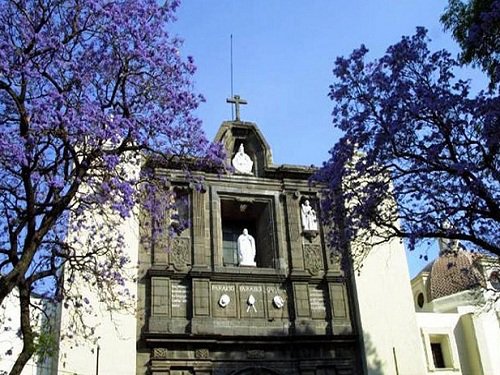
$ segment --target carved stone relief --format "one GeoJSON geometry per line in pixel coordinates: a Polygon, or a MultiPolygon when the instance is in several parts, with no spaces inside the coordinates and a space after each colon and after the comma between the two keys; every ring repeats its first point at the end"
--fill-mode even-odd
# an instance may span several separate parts
{"type": "Polygon", "coordinates": [[[166,359],[168,356],[168,349],[164,348],[154,348],[152,352],[152,355],[153,359],[166,359]]]}
{"type": "Polygon", "coordinates": [[[322,268],[321,251],[321,246],[317,244],[304,244],[303,246],[305,269],[309,271],[313,275],[317,275],[322,268]]]}
{"type": "Polygon", "coordinates": [[[209,350],[204,348],[202,349],[196,349],[195,352],[195,358],[200,359],[208,359],[209,357],[209,350]]]}
{"type": "Polygon", "coordinates": [[[180,237],[173,239],[173,244],[170,256],[173,267],[178,271],[186,270],[191,263],[190,254],[190,238],[185,238],[180,237]]]}
{"type": "Polygon", "coordinates": [[[329,255],[329,259],[330,265],[333,270],[340,270],[341,268],[341,266],[342,256],[340,252],[336,250],[332,250],[329,255]]]}

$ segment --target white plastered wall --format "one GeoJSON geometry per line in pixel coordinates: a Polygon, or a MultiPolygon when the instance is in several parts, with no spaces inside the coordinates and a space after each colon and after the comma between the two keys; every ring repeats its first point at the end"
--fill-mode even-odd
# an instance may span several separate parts
{"type": "MultiPolygon", "coordinates": [[[[137,287],[135,279],[137,275],[139,236],[139,226],[136,217],[132,216],[121,223],[120,229],[125,237],[126,252],[130,258],[130,264],[123,270],[128,276],[126,286],[134,297],[128,309],[110,314],[105,303],[99,302],[99,294],[87,289],[85,283],[82,279],[77,287],[80,293],[88,298],[93,309],[92,313],[97,316],[86,315],[85,318],[89,325],[96,325],[95,336],[99,338],[96,344],[78,339],[76,341],[66,340],[61,340],[57,362],[57,373],[66,373],[78,375],[110,375],[114,374],[127,375],[135,375],[136,365],[136,305],[137,287]]],[[[67,333],[66,331],[72,312],[62,308],[61,313],[61,333],[67,333]]],[[[79,233],[74,235],[82,236],[87,234],[79,233]]]]}
{"type": "MultiPolygon", "coordinates": [[[[500,374],[500,357],[499,353],[500,343],[500,322],[495,310],[490,310],[477,314],[471,314],[472,322],[479,352],[480,357],[479,359],[484,374],[500,374]]],[[[468,343],[462,343],[465,345],[468,343]]]]}
{"type": "Polygon", "coordinates": [[[363,336],[367,370],[368,375],[420,375],[425,373],[424,352],[417,325],[406,257],[402,244],[396,239],[388,243],[374,247],[364,262],[360,274],[355,275],[355,281],[357,293],[359,317],[363,336]]]}

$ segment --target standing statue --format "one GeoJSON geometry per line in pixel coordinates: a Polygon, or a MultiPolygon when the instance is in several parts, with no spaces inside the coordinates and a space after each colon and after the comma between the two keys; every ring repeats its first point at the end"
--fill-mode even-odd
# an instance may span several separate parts
{"type": "Polygon", "coordinates": [[[244,151],[244,147],[242,142],[239,147],[238,152],[237,152],[232,160],[232,164],[236,171],[237,172],[244,174],[252,174],[253,161],[251,159],[244,151]]]}
{"type": "Polygon", "coordinates": [[[247,228],[243,229],[243,233],[239,236],[237,242],[238,248],[239,266],[256,266],[255,258],[256,254],[255,240],[248,232],[247,228]]]}
{"type": "Polygon", "coordinates": [[[314,209],[310,205],[310,204],[309,200],[305,200],[303,204],[301,206],[301,216],[303,229],[306,231],[316,231],[318,230],[318,226],[316,213],[314,209]]]}

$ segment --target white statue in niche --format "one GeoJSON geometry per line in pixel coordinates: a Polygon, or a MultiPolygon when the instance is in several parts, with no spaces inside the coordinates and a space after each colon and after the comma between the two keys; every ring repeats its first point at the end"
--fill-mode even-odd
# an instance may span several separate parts
{"type": "Polygon", "coordinates": [[[305,200],[303,204],[301,206],[301,216],[303,229],[306,231],[316,231],[318,230],[318,226],[316,213],[312,206],[310,206],[310,204],[309,200],[305,200]]]}
{"type": "Polygon", "coordinates": [[[243,229],[243,233],[239,236],[237,242],[238,248],[239,266],[251,266],[255,267],[256,265],[255,259],[256,253],[255,241],[253,237],[249,234],[247,228],[243,229]]]}
{"type": "Polygon", "coordinates": [[[232,164],[236,171],[236,172],[244,174],[252,174],[253,161],[251,159],[244,151],[244,147],[242,142],[239,147],[238,152],[237,152],[232,160],[232,164]]]}

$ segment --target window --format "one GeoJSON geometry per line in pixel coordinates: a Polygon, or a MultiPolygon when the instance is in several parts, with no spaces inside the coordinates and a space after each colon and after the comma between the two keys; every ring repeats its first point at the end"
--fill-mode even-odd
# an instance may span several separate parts
{"type": "Polygon", "coordinates": [[[428,336],[427,347],[428,357],[428,364],[431,371],[439,369],[445,369],[455,368],[456,359],[454,361],[454,355],[452,352],[452,348],[450,338],[451,331],[450,334],[442,334],[430,333],[428,336]]]}
{"type": "Polygon", "coordinates": [[[256,256],[255,260],[258,267],[269,268],[274,267],[277,259],[275,241],[274,220],[271,199],[255,197],[223,197],[221,201],[222,250],[223,262],[223,266],[238,266],[238,256],[237,243],[238,237],[242,234],[244,229],[247,229],[249,234],[255,239],[256,256]]]}
{"type": "Polygon", "coordinates": [[[446,368],[441,343],[431,343],[431,349],[433,360],[433,361],[435,368],[446,368]]]}
{"type": "Polygon", "coordinates": [[[421,292],[420,292],[417,297],[417,304],[419,308],[422,308],[424,305],[425,300],[424,298],[424,294],[421,292]]]}

